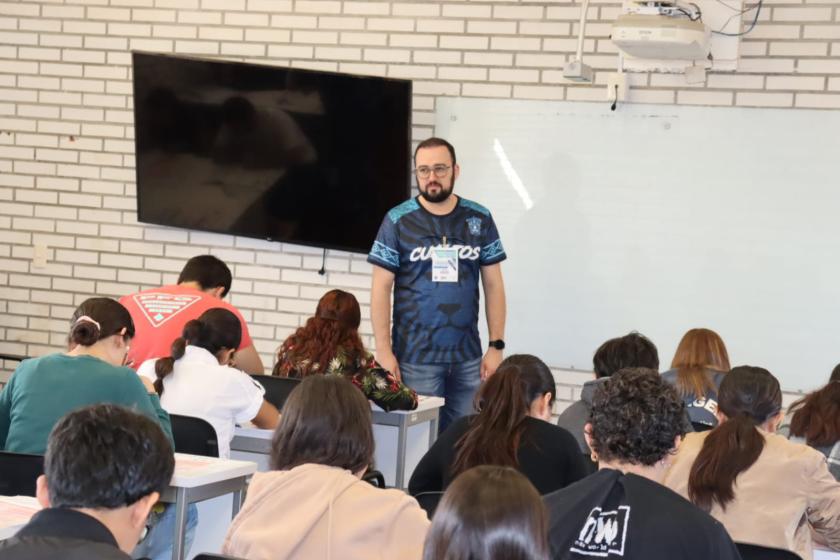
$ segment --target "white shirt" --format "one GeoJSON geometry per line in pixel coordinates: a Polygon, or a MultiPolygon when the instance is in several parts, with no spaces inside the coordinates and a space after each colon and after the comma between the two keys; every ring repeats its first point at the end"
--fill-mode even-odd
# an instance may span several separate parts
{"type": "MultiPolygon", "coordinates": [[[[210,423],[216,431],[220,457],[230,458],[230,442],[233,438],[235,425],[251,421],[257,414],[263,402],[264,388],[245,373],[237,369],[219,364],[217,358],[205,349],[187,345],[183,358],[175,361],[173,372],[164,378],[161,405],[168,413],[201,418],[210,423]]],[[[154,367],[157,360],[146,360],[137,371],[154,382],[156,376],[154,367]]]]}

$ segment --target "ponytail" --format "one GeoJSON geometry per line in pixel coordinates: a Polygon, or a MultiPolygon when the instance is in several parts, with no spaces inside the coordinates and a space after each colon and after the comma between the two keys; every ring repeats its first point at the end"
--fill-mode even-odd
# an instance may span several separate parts
{"type": "Polygon", "coordinates": [[[155,370],[156,378],[153,385],[158,395],[161,396],[164,390],[163,379],[173,372],[175,362],[184,356],[187,344],[194,340],[197,340],[200,336],[203,326],[201,320],[192,320],[186,323],[182,332],[182,336],[174,340],[171,346],[169,357],[161,358],[155,362],[155,370]]]}
{"type": "Polygon", "coordinates": [[[517,452],[521,436],[524,429],[524,421],[529,411],[529,404],[519,378],[519,373],[514,367],[498,371],[485,382],[478,395],[478,403],[479,413],[468,430],[456,443],[457,453],[451,470],[453,478],[465,470],[478,465],[518,466],[517,452]]]}
{"type": "Polygon", "coordinates": [[[688,489],[689,499],[700,508],[709,513],[715,501],[725,510],[727,504],[734,499],[734,485],[736,477],[755,463],[763,450],[765,443],[763,435],[757,430],[754,422],[747,414],[741,413],[729,419],[710,432],[693,464],[689,474],[688,489]]]}
{"type": "Polygon", "coordinates": [[[452,468],[452,477],[474,466],[488,464],[502,466],[518,467],[518,449],[533,402],[547,393],[551,395],[551,405],[555,399],[556,387],[550,369],[538,358],[531,355],[521,354],[510,356],[502,362],[496,373],[485,382],[479,391],[476,402],[479,413],[473,420],[468,430],[456,443],[456,456],[452,468]]]}
{"type": "Polygon", "coordinates": [[[222,308],[213,308],[204,312],[199,318],[186,323],[182,332],[182,336],[172,343],[170,356],[158,359],[155,364],[156,379],[153,384],[158,395],[163,395],[163,379],[174,371],[174,362],[184,357],[187,345],[203,348],[218,358],[220,351],[235,349],[239,347],[241,340],[241,324],[237,316],[229,310],[222,308]]]}
{"type": "Polygon", "coordinates": [[[708,512],[716,502],[724,511],[727,504],[735,499],[734,486],[737,476],[751,467],[758,459],[764,449],[765,438],[757,428],[780,412],[782,396],[778,380],[766,369],[748,366],[741,366],[732,369],[723,379],[718,394],[718,408],[728,418],[705,437],[703,445],[691,468],[688,484],[689,499],[702,509],[708,512]]]}
{"type": "Polygon", "coordinates": [[[804,438],[807,444],[816,447],[820,447],[832,445],[840,439],[840,381],[831,381],[824,387],[808,395],[790,406],[794,411],[790,426],[790,434],[804,438]]]}

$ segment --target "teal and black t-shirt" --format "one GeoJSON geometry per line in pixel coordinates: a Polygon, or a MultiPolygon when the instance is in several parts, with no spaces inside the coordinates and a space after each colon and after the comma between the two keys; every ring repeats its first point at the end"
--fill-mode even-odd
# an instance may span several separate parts
{"type": "Polygon", "coordinates": [[[60,418],[72,410],[93,404],[104,403],[121,405],[143,414],[158,422],[172,443],[170,416],[161,408],[158,396],[149,394],[136,372],[126,367],[117,367],[92,356],[70,356],[63,354],[54,354],[43,357],[27,359],[19,365],[0,394],[0,449],[21,453],[44,454],[49,433],[60,418]]]}
{"type": "Polygon", "coordinates": [[[507,258],[490,211],[475,202],[459,197],[456,206],[449,214],[438,216],[426,211],[415,197],[389,211],[383,221],[367,261],[395,273],[392,342],[394,353],[400,362],[416,364],[457,363],[478,358],[482,355],[477,325],[479,302],[478,284],[481,267],[499,263],[507,258]],[[458,260],[457,282],[435,282],[432,278],[432,249],[445,246],[457,250],[458,260]]]}

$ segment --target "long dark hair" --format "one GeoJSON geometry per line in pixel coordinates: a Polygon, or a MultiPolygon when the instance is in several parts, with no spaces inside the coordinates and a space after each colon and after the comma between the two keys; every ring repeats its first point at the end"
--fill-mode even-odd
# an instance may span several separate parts
{"type": "Polygon", "coordinates": [[[759,457],[765,445],[765,438],[756,428],[780,412],[782,404],[782,394],[778,380],[768,370],[759,367],[741,366],[732,369],[723,379],[718,394],[718,408],[728,419],[710,432],[692,466],[688,483],[689,499],[706,512],[717,502],[723,510],[734,498],[734,483],[738,475],[753,465],[759,457]]]}
{"type": "Polygon", "coordinates": [[[794,411],[790,426],[790,433],[795,436],[803,437],[809,445],[816,447],[832,445],[840,439],[840,365],[837,365],[833,370],[828,384],[792,404],[790,409],[794,411]]]}
{"type": "Polygon", "coordinates": [[[224,308],[215,308],[205,311],[198,319],[187,322],[183,329],[181,337],[174,340],[171,347],[171,356],[158,359],[155,363],[156,379],[153,384],[158,395],[162,395],[164,389],[163,379],[173,372],[175,361],[183,357],[187,345],[195,346],[206,350],[218,358],[219,352],[223,350],[237,349],[240,345],[242,332],[241,323],[234,313],[224,308]]]}
{"type": "Polygon", "coordinates": [[[71,329],[68,337],[69,343],[84,346],[90,346],[102,339],[121,333],[127,339],[133,338],[135,334],[135,327],[130,314],[126,308],[116,300],[102,297],[86,299],[74,312],[71,319],[71,329]]]}
{"type": "MultiPolygon", "coordinates": [[[[297,329],[283,344],[283,348],[292,348],[295,355],[301,358],[309,359],[311,364],[318,364],[318,368],[307,370],[304,374],[315,372],[323,373],[327,370],[329,362],[335,357],[336,351],[340,349],[348,354],[349,363],[353,363],[364,354],[364,347],[358,332],[361,319],[360,305],[354,295],[345,291],[335,289],[329,291],[320,299],[314,316],[308,319],[305,325],[297,329]]],[[[280,368],[282,364],[278,361],[273,371],[272,375],[283,375],[280,368]]]]}
{"type": "Polygon", "coordinates": [[[479,466],[468,470],[456,478],[446,491],[435,513],[425,541],[423,560],[459,560],[472,559],[493,560],[548,560],[549,554],[547,539],[547,512],[539,494],[525,476],[512,468],[495,466],[479,466]]]}
{"type": "Polygon", "coordinates": [[[452,468],[452,477],[474,466],[487,464],[518,467],[517,453],[527,417],[533,401],[547,393],[551,394],[551,404],[556,397],[556,387],[550,368],[536,356],[522,354],[511,356],[504,360],[496,372],[482,386],[476,398],[478,413],[467,431],[456,443],[457,453],[452,468]]]}
{"type": "Polygon", "coordinates": [[[306,463],[312,463],[341,468],[356,473],[367,468],[373,462],[374,446],[370,405],[364,395],[348,380],[342,376],[315,375],[307,377],[292,391],[284,405],[280,423],[276,430],[272,441],[271,458],[271,468],[278,470],[288,470],[306,463]]]}

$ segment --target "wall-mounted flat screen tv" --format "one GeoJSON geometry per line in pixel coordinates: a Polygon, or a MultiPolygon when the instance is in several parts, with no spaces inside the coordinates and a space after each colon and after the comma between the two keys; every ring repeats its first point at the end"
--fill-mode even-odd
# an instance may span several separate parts
{"type": "Polygon", "coordinates": [[[357,252],[368,252],[385,212],[410,196],[411,81],[155,54],[133,53],[133,71],[138,219],[142,222],[357,252]]]}

